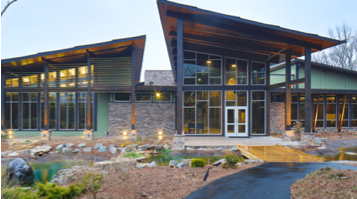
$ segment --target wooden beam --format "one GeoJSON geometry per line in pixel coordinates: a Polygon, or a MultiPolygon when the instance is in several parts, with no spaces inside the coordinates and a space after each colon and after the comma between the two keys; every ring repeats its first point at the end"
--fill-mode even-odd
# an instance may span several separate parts
{"type": "Polygon", "coordinates": [[[133,130],[135,130],[135,47],[133,47],[132,50],[132,72],[131,77],[132,75],[131,90],[131,125],[132,123],[131,128],[133,130]]]}
{"type": "Polygon", "coordinates": [[[6,130],[5,121],[5,112],[6,100],[5,95],[6,95],[5,91],[6,77],[6,73],[4,69],[2,69],[1,72],[1,131],[2,131],[6,130]]]}
{"type": "Polygon", "coordinates": [[[43,63],[44,69],[44,86],[43,90],[44,94],[44,130],[47,131],[49,130],[49,101],[48,84],[48,77],[49,79],[48,72],[48,65],[47,63],[43,63]]]}
{"type": "MultiPolygon", "coordinates": [[[[342,113],[340,121],[339,132],[341,132],[343,123],[344,116],[346,104],[346,96],[344,96],[344,101],[343,106],[342,113]]],[[[339,104],[339,101],[336,102],[339,104]]],[[[339,114],[339,109],[338,112],[339,114]]]]}
{"type": "Polygon", "coordinates": [[[305,125],[304,123],[305,130],[304,128],[305,133],[311,133],[312,125],[311,126],[312,118],[312,109],[311,104],[312,106],[311,93],[311,48],[306,47],[305,50],[305,125]]]}
{"type": "Polygon", "coordinates": [[[193,23],[201,24],[213,27],[243,34],[267,40],[280,42],[297,46],[310,48],[310,50],[313,49],[322,50],[322,45],[309,42],[291,38],[283,36],[251,29],[245,29],[241,27],[225,23],[217,22],[215,17],[213,16],[197,14],[193,14],[176,12],[168,10],[166,14],[166,16],[175,18],[193,23]]]}
{"type": "Polygon", "coordinates": [[[183,128],[183,124],[182,120],[183,116],[183,92],[182,88],[183,82],[183,22],[181,19],[177,19],[177,72],[176,70],[177,76],[177,97],[176,101],[177,103],[177,112],[176,116],[177,134],[182,134],[183,128]]]}
{"type": "Polygon", "coordinates": [[[90,55],[88,52],[87,57],[87,86],[86,99],[87,103],[86,110],[87,115],[86,120],[87,118],[87,124],[86,129],[88,130],[92,130],[92,126],[91,107],[91,57],[88,55],[90,55]]]}
{"type": "Polygon", "coordinates": [[[291,130],[291,86],[288,84],[291,80],[291,54],[286,54],[286,58],[285,63],[286,61],[285,68],[285,79],[286,83],[285,88],[285,130],[291,130]]]}
{"type": "Polygon", "coordinates": [[[316,109],[315,116],[314,124],[313,131],[316,132],[316,128],[318,115],[319,109],[319,101],[320,95],[318,95],[317,98],[317,105],[316,109]]]}

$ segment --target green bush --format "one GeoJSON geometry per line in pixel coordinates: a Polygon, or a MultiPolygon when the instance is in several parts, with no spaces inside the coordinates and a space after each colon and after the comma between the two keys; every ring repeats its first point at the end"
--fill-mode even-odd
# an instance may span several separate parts
{"type": "Polygon", "coordinates": [[[142,154],[138,154],[134,151],[130,152],[128,152],[124,154],[124,157],[127,158],[138,158],[142,156],[142,154]]]}
{"type": "Polygon", "coordinates": [[[231,153],[226,153],[224,156],[225,161],[226,159],[226,163],[224,163],[223,167],[225,168],[229,167],[233,168],[237,167],[235,165],[237,164],[239,160],[238,156],[235,155],[231,153]]]}
{"type": "Polygon", "coordinates": [[[203,159],[192,159],[191,162],[191,167],[195,168],[198,167],[205,167],[205,163],[203,159]]]}
{"type": "Polygon", "coordinates": [[[138,140],[137,145],[141,145],[141,141],[139,141],[138,140]]]}
{"type": "Polygon", "coordinates": [[[138,138],[137,141],[140,142],[143,140],[140,138],[138,138]]]}
{"type": "Polygon", "coordinates": [[[7,139],[8,135],[4,133],[1,133],[1,140],[3,141],[7,139]]]}
{"type": "Polygon", "coordinates": [[[40,183],[36,183],[37,195],[38,197],[42,197],[44,199],[55,199],[70,198],[74,198],[79,195],[83,192],[81,188],[76,184],[73,184],[68,187],[56,186],[58,185],[54,183],[50,183],[46,182],[45,184],[40,183]]]}
{"type": "Polygon", "coordinates": [[[83,177],[82,182],[78,184],[82,189],[83,191],[88,193],[93,196],[92,197],[92,198],[96,198],[97,193],[101,191],[102,186],[104,182],[103,179],[104,175],[102,173],[96,172],[86,172],[83,177]]]}

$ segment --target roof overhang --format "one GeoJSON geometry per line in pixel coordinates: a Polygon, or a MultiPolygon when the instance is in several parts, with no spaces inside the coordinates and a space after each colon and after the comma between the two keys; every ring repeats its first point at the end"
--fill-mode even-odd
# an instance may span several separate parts
{"type": "Polygon", "coordinates": [[[92,44],[77,46],[70,48],[52,51],[43,52],[31,55],[24,56],[20,57],[10,58],[1,60],[1,65],[2,69],[6,68],[7,70],[15,72],[16,71],[31,71],[41,69],[44,62],[55,64],[72,63],[86,63],[87,57],[88,55],[92,57],[111,57],[128,56],[132,56],[132,51],[134,47],[135,57],[135,81],[140,81],[140,76],[142,63],[146,37],[145,34],[141,36],[119,39],[117,39],[110,41],[92,44]]]}
{"type": "Polygon", "coordinates": [[[311,48],[312,52],[328,48],[346,42],[303,32],[283,28],[278,26],[261,23],[237,17],[205,10],[190,6],[162,0],[158,0],[158,7],[171,64],[174,74],[175,74],[176,63],[177,19],[183,19],[183,41],[184,49],[191,49],[199,51],[201,49],[213,52],[220,52],[225,51],[227,56],[231,56],[228,54],[240,55],[244,58],[251,58],[257,61],[270,61],[274,63],[279,63],[285,61],[285,54],[291,54],[292,58],[296,58],[305,55],[305,47],[311,48]]]}

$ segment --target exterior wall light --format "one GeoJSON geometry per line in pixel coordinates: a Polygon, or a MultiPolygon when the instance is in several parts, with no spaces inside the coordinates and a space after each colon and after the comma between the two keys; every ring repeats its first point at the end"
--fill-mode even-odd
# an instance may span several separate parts
{"type": "Polygon", "coordinates": [[[236,67],[236,64],[233,64],[232,66],[233,68],[236,67]]]}
{"type": "Polygon", "coordinates": [[[206,62],[209,64],[212,62],[209,60],[206,62]]]}
{"type": "Polygon", "coordinates": [[[160,97],[160,93],[156,93],[156,96],[159,97],[160,97]]]}
{"type": "Polygon", "coordinates": [[[162,135],[162,131],[159,131],[159,135],[162,135]]]}
{"type": "Polygon", "coordinates": [[[126,137],[127,134],[126,130],[125,132],[124,130],[123,135],[125,135],[126,137]]]}
{"type": "Polygon", "coordinates": [[[11,131],[10,129],[8,132],[9,135],[12,135],[13,133],[12,129],[11,131]]]}
{"type": "Polygon", "coordinates": [[[162,138],[162,136],[159,136],[160,141],[162,138]]]}

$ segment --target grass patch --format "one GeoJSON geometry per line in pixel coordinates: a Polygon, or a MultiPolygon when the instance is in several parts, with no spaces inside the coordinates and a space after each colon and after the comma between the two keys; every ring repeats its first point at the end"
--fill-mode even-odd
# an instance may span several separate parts
{"type": "Polygon", "coordinates": [[[290,188],[291,190],[292,198],[300,199],[301,198],[326,198],[328,195],[328,198],[357,198],[357,193],[356,189],[357,185],[357,171],[351,170],[336,170],[328,167],[320,169],[315,172],[309,174],[303,179],[301,179],[292,184],[290,188]]]}
{"type": "Polygon", "coordinates": [[[138,158],[142,156],[142,154],[138,154],[134,151],[130,152],[128,152],[124,154],[124,157],[127,158],[138,158]]]}
{"type": "Polygon", "coordinates": [[[159,150],[159,152],[164,154],[168,154],[172,152],[172,149],[167,149],[169,150],[164,149],[160,149],[162,150],[159,150]]]}

